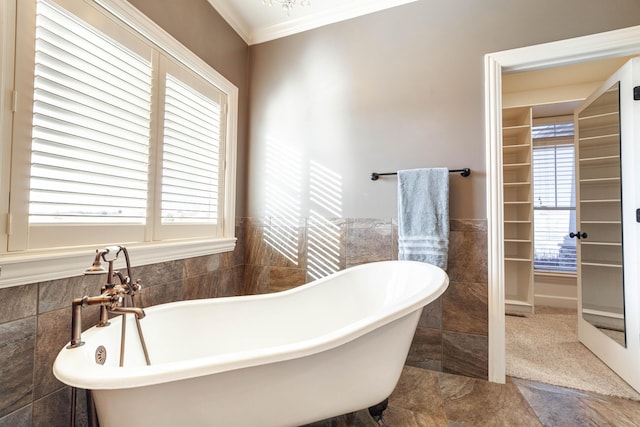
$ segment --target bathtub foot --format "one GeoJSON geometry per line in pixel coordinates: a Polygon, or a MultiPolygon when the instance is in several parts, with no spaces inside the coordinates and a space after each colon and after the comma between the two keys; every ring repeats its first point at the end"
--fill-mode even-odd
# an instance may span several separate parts
{"type": "Polygon", "coordinates": [[[387,408],[388,404],[388,398],[383,401],[373,406],[368,408],[369,414],[373,417],[376,422],[380,423],[382,419],[383,411],[387,408]]]}

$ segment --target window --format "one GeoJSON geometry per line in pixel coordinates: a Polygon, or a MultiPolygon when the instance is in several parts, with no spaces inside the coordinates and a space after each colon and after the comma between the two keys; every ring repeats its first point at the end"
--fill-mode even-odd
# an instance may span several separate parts
{"type": "MultiPolygon", "coordinates": [[[[235,148],[237,109],[237,88],[165,33],[127,3],[119,0],[16,0],[16,47],[14,105],[11,140],[3,145],[3,153],[11,153],[10,167],[2,163],[2,178],[11,181],[9,204],[5,208],[8,219],[0,250],[2,266],[10,264],[7,255],[29,256],[123,243],[138,249],[138,254],[154,262],[232,249],[234,244],[235,148]]],[[[3,58],[3,83],[11,68],[3,58]]]]}
{"type": "MultiPolygon", "coordinates": [[[[28,222],[30,227],[39,224],[145,224],[147,220],[147,202],[152,81],[152,65],[149,57],[143,57],[70,15],[53,3],[37,1],[33,96],[28,222]]],[[[38,245],[47,246],[51,242],[43,241],[38,245]]]]}
{"type": "Polygon", "coordinates": [[[532,131],[534,145],[533,150],[534,246],[534,269],[539,271],[568,272],[576,272],[576,241],[568,236],[571,230],[575,230],[575,196],[573,122],[534,123],[532,131]]]}
{"type": "Polygon", "coordinates": [[[222,193],[224,148],[225,133],[221,126],[225,119],[225,98],[223,93],[192,76],[184,68],[172,63],[167,63],[164,84],[164,119],[161,133],[162,145],[161,186],[159,199],[162,205],[158,207],[159,219],[156,223],[156,235],[162,238],[179,238],[189,230],[199,234],[205,228],[212,234],[217,234],[220,230],[219,223],[223,218],[221,198],[222,193]]]}

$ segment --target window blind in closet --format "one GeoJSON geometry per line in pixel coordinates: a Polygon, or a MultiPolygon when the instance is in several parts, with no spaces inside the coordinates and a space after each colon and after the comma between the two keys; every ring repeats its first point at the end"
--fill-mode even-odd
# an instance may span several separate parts
{"type": "Polygon", "coordinates": [[[575,229],[575,184],[573,130],[573,122],[551,123],[536,125],[532,129],[534,145],[533,150],[534,252],[534,269],[539,270],[561,272],[576,272],[576,240],[569,237],[569,233],[575,229]]]}

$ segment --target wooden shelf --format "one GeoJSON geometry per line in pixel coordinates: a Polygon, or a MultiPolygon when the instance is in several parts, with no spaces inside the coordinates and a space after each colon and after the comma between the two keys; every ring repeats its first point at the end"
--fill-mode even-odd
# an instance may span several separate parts
{"type": "Polygon", "coordinates": [[[502,113],[503,119],[502,125],[504,129],[522,126],[531,126],[531,110],[527,107],[522,108],[511,108],[503,109],[502,113]]]}
{"type": "Polygon", "coordinates": [[[503,139],[507,141],[503,146],[514,145],[507,143],[515,140],[517,142],[519,138],[524,137],[530,132],[530,125],[517,125],[515,126],[511,126],[503,127],[503,139]]]}
{"type": "Polygon", "coordinates": [[[619,163],[619,155],[611,155],[609,156],[589,157],[585,158],[581,158],[579,161],[586,164],[593,165],[619,163]]]}
{"type": "Polygon", "coordinates": [[[503,189],[504,221],[505,230],[504,239],[505,258],[504,256],[506,304],[508,310],[529,313],[533,312],[533,258],[532,169],[532,138],[531,131],[532,117],[531,108],[524,108],[503,109],[503,127],[502,131],[503,139],[503,189]]]}
{"type": "Polygon", "coordinates": [[[584,199],[579,202],[582,204],[599,204],[616,203],[620,203],[622,199],[602,199],[584,200],[584,199]]]}
{"type": "Polygon", "coordinates": [[[618,120],[618,111],[610,112],[592,115],[584,115],[579,118],[580,126],[585,129],[592,128],[603,128],[609,126],[614,122],[618,120]]]}
{"type": "Polygon", "coordinates": [[[589,245],[598,246],[611,246],[622,247],[622,243],[614,242],[604,242],[586,241],[582,241],[581,243],[582,245],[591,246],[589,245]]]}
{"type": "Polygon", "coordinates": [[[607,133],[607,134],[588,136],[590,137],[579,137],[579,145],[596,144],[600,145],[605,144],[619,144],[620,133],[607,133]]]}
{"type": "Polygon", "coordinates": [[[579,183],[592,184],[596,184],[600,183],[604,184],[609,183],[619,183],[620,181],[620,177],[612,177],[608,178],[598,178],[580,179],[579,183]]]}
{"type": "Polygon", "coordinates": [[[527,150],[530,148],[530,144],[516,144],[512,145],[504,145],[503,148],[503,152],[516,151],[527,150]]]}
{"type": "Polygon", "coordinates": [[[590,266],[599,267],[612,268],[621,269],[622,265],[608,263],[600,262],[591,262],[585,261],[583,260],[581,264],[583,265],[581,266],[590,266]]]}

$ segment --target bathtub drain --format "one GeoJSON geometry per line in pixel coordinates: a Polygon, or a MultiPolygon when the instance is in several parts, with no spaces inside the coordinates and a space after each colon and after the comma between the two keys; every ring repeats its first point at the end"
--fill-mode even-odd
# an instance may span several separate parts
{"type": "Polygon", "coordinates": [[[101,345],[102,346],[98,346],[95,352],[95,360],[97,364],[104,365],[107,355],[106,349],[105,347],[101,345]]]}

